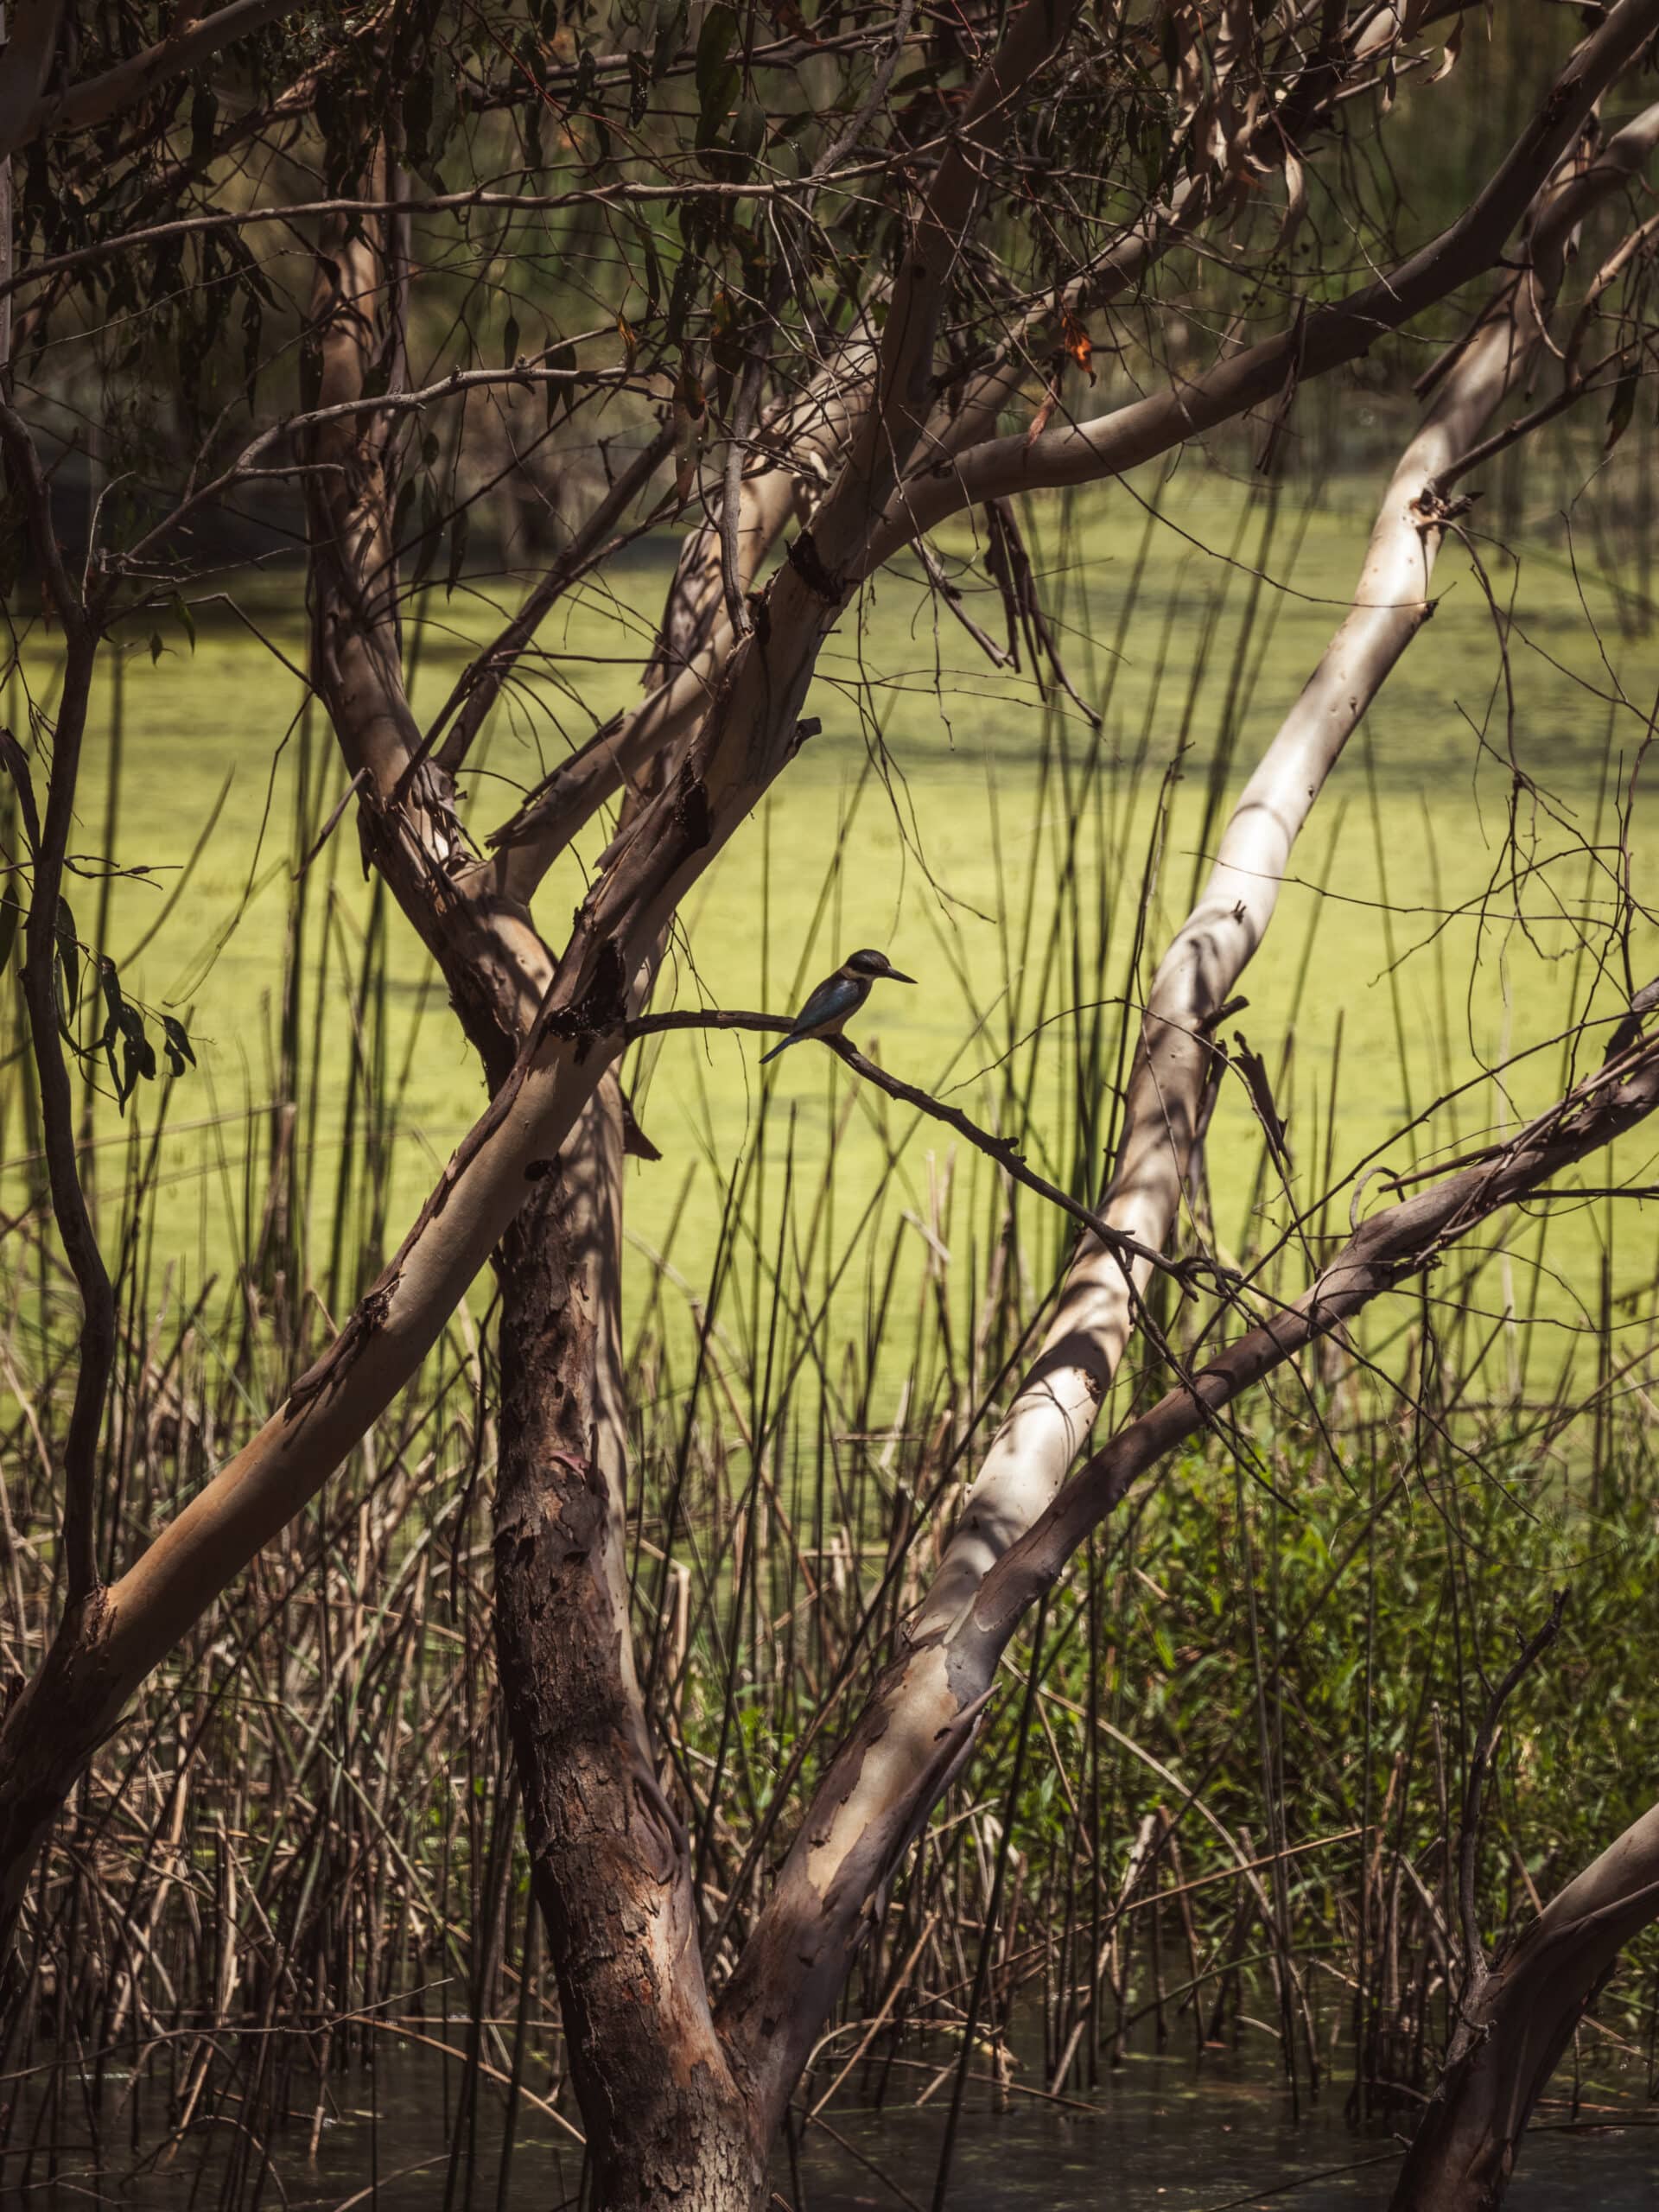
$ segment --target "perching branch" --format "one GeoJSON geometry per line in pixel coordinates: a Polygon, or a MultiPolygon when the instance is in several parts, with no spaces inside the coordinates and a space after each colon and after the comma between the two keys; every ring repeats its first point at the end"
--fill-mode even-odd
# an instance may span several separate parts
{"type": "Polygon", "coordinates": [[[923,1628],[890,1668],[823,1778],[721,2006],[721,2025],[756,2072],[757,2091],[768,2112],[780,2111],[862,1942],[870,1901],[881,1891],[973,1744],[1008,1641],[1086,1541],[1135,1486],[1268,1375],[1319,1339],[1335,1336],[1376,1298],[1421,1271],[1482,1222],[1524,1198],[1659,1110],[1659,1038],[1644,1038],[1526,1125],[1499,1154],[1368,1219],[1299,1301],[1258,1323],[1099,1450],[985,1578],[965,1611],[955,1623],[923,1628]]]}
{"type": "MultiPolygon", "coordinates": [[[[855,1073],[899,1102],[951,1128],[1002,1169],[1011,1179],[1058,1208],[1096,1237],[1122,1263],[1136,1259],[1190,1287],[1199,1279],[1223,1281],[1224,1271],[1201,1259],[1176,1262],[1112,1226],[1102,1216],[1033,1171],[1009,1141],[983,1128],[962,1110],[896,1076],[868,1058],[844,1035],[823,1035],[810,1040],[825,1047],[855,1073]]],[[[696,1029],[787,1034],[792,1027],[789,1018],[744,1011],[683,1009],[643,1014],[627,1020],[622,1031],[626,1042],[670,1031],[696,1029]]]]}

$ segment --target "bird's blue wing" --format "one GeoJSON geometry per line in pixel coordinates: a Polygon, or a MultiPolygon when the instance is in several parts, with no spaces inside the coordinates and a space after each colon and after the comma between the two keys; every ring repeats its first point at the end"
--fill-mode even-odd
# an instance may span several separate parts
{"type": "Polygon", "coordinates": [[[792,1044],[822,1033],[844,1021],[861,1003],[869,987],[857,979],[837,972],[816,986],[797,1014],[789,1035],[761,1058],[761,1065],[792,1044]]]}
{"type": "Polygon", "coordinates": [[[815,988],[796,1017],[794,1030],[801,1033],[816,1033],[835,1022],[846,1020],[860,1005],[868,990],[868,985],[855,978],[838,973],[829,977],[815,988]]]}

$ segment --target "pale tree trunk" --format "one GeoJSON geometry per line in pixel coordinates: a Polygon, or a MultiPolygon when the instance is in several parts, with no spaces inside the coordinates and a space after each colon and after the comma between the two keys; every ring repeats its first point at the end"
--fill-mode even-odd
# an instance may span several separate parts
{"type": "MultiPolygon", "coordinates": [[[[1659,134],[1659,106],[1621,130],[1589,170],[1549,190],[1541,201],[1527,273],[1510,280],[1443,378],[1423,423],[1395,470],[1373,530],[1351,608],[1236,802],[1200,898],[1156,969],[1127,1090],[1123,1128],[1114,1168],[1097,1209],[1108,1224],[1154,1250],[1167,1249],[1175,1235],[1208,1088],[1217,1070],[1209,1030],[1268,931],[1294,844],[1351,734],[1430,613],[1429,586],[1445,532],[1434,486],[1475,443],[1506,395],[1524,384],[1559,286],[1569,232],[1596,202],[1641,174],[1659,134]]],[[[1151,1262],[1128,1262],[1086,1235],[1073,1260],[1039,1353],[985,1456],[918,1626],[925,1632],[959,1613],[991,1565],[1048,1505],[1090,1432],[1151,1280],[1151,1262]]]]}
{"type": "MultiPolygon", "coordinates": [[[[1090,1240],[1067,1287],[1067,1301],[986,1471],[972,1498],[901,1657],[820,1789],[721,2011],[721,2023],[750,2055],[773,2111],[779,2109],[863,1940],[863,1917],[968,1751],[995,1675],[976,1622],[989,1602],[1005,1639],[1014,1621],[1001,1597],[1034,1547],[1054,1556],[1055,1532],[1070,1528],[1079,1542],[1102,1467],[1125,1484],[1143,1471],[1154,1439],[1201,1425],[1189,1394],[1179,1390],[1061,1490],[1126,1340],[1151,1263],[1136,1262],[1133,1290],[1120,1260],[1090,1240]]],[[[1292,843],[1349,734],[1429,612],[1427,586],[1445,519],[1434,480],[1452,469],[1534,356],[1558,283],[1568,232],[1598,200],[1639,173],[1659,132],[1659,108],[1622,131],[1586,174],[1560,180],[1540,203],[1530,268],[1510,283],[1442,382],[1424,427],[1396,470],[1372,538],[1355,606],[1236,806],[1204,896],[1160,966],[1134,1074],[1118,1170],[1101,1210],[1112,1225],[1156,1248],[1172,1230],[1211,1060],[1204,1030],[1266,931],[1292,843]]],[[[1368,1255],[1363,1282],[1350,1266],[1340,1306],[1328,1288],[1310,1295],[1308,1337],[1279,1325],[1230,1368],[1230,1395],[1255,1359],[1274,1363],[1383,1287],[1389,1274],[1368,1255]]]]}
{"type": "MultiPolygon", "coordinates": [[[[1634,1042],[1501,1148],[1367,1220],[1299,1301],[1274,1312],[1103,1445],[989,1571],[961,1614],[919,1636],[894,1663],[843,1743],[816,1793],[718,2012],[721,2028],[753,2070],[761,2113],[774,2126],[840,1992],[879,1901],[915,1834],[972,1748],[1012,1635],[1103,1519],[1175,1449],[1211,1427],[1221,1412],[1277,1368],[1345,1325],[1372,1300],[1434,1261],[1448,1245],[1659,1110],[1659,1038],[1634,1042]]],[[[1589,1898],[1605,1897],[1591,1871],[1589,1898]]],[[[1563,1924],[1584,1925],[1573,1906],[1563,1924]]]]}

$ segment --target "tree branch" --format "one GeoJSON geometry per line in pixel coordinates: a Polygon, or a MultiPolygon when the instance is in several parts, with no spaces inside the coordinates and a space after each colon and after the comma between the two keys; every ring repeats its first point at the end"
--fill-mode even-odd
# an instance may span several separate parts
{"type": "Polygon", "coordinates": [[[870,1901],[882,1890],[973,1742],[1002,1656],[1020,1620],[1053,1586],[1072,1556],[1135,1485],[1271,1372],[1316,1341],[1336,1333],[1376,1297],[1433,1263],[1451,1243],[1659,1109],[1659,1039],[1642,1039],[1521,1130],[1499,1154],[1369,1218],[1295,1305],[1271,1314],[1118,1433],[1087,1463],[991,1571],[957,1622],[918,1634],[886,1675],[823,1778],[720,2008],[721,2028],[755,2074],[757,2098],[767,2116],[779,2113],[862,1942],[870,1901]]]}
{"type": "Polygon", "coordinates": [[[1602,93],[1635,61],[1659,25],[1659,0],[1620,0],[1582,44],[1479,195],[1453,224],[1389,273],[1329,307],[1300,316],[1281,334],[1217,363],[1205,373],[1089,423],[991,440],[943,464],[919,466],[899,486],[851,575],[861,581],[914,535],[968,506],[1035,489],[1096,481],[1122,473],[1205,430],[1280,397],[1287,389],[1364,356],[1375,341],[1494,265],[1522,214],[1577,137],[1602,93]]]}
{"type": "MultiPolygon", "coordinates": [[[[1009,1140],[996,1135],[932,1094],[895,1076],[864,1055],[845,1036],[824,1035],[810,1039],[829,1050],[856,1075],[895,1100],[951,1128],[992,1160],[1013,1179],[1068,1215],[1115,1255],[1127,1273],[1127,1262],[1135,1259],[1189,1287],[1205,1274],[1219,1281],[1225,1272],[1206,1262],[1170,1262],[1163,1254],[1115,1228],[1099,1214],[1031,1169],[1009,1140]]],[[[645,1035],[689,1029],[788,1034],[793,1025],[788,1017],[728,1009],[678,1009],[635,1016],[625,1023],[622,1034],[629,1044],[645,1035]]]]}
{"type": "Polygon", "coordinates": [[[0,155],[18,150],[42,135],[62,135],[94,127],[128,109],[164,83],[199,67],[231,44],[290,14],[300,12],[296,0],[231,0],[231,3],[94,77],[35,103],[16,123],[10,136],[0,137],[0,155]]]}
{"type": "Polygon", "coordinates": [[[1503,1710],[1514,1691],[1560,1635],[1568,1592],[1557,1591],[1549,1615],[1531,1637],[1522,1642],[1516,1658],[1490,1696],[1470,1756],[1462,1803],[1459,1840],[1459,1900],[1464,1951],[1465,1986],[1459,1999],[1459,2012],[1467,2012],[1490,1972],[1479,1930],[1478,1884],[1480,1827],[1485,1783],[1503,1710]]]}

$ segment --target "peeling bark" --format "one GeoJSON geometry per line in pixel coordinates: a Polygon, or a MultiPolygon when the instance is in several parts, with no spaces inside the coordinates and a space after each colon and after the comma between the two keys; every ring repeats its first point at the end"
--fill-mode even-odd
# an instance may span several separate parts
{"type": "Polygon", "coordinates": [[[747,2212],[765,2177],[744,2095],[715,2031],[702,1975],[687,1833],[660,1784],[632,1659],[626,1554],[625,1425],[618,1313],[621,1119],[618,1087],[607,1077],[560,1164],[522,1211],[501,1243],[501,1450],[495,1506],[495,1591],[499,1675],[522,1788],[535,1891],[547,1926],[598,2206],[747,2212]]]}

